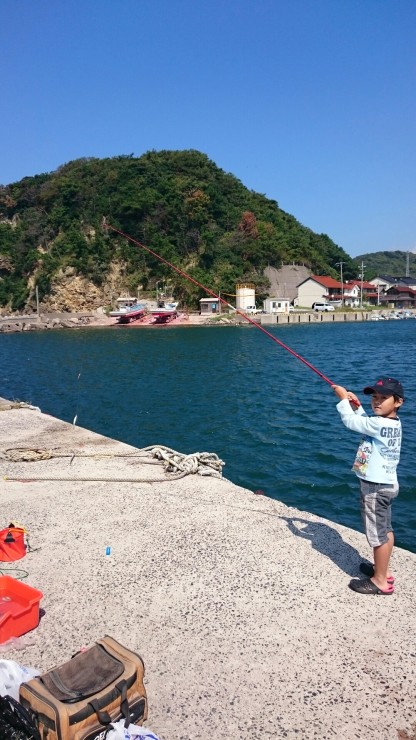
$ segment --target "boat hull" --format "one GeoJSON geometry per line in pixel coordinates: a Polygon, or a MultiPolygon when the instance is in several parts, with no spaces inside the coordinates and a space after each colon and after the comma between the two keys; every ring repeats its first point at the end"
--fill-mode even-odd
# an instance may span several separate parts
{"type": "Polygon", "coordinates": [[[110,312],[110,317],[117,319],[118,323],[123,323],[123,324],[143,318],[145,315],[146,311],[144,307],[140,305],[132,306],[127,309],[121,309],[110,312]]]}
{"type": "Polygon", "coordinates": [[[178,314],[176,310],[160,310],[152,311],[151,313],[156,323],[166,323],[177,317],[178,314]]]}

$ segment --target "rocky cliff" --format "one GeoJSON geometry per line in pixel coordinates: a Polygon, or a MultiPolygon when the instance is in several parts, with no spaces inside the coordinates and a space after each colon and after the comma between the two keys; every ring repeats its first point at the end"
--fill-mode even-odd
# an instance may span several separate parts
{"type": "Polygon", "coordinates": [[[42,301],[40,307],[42,311],[50,312],[59,311],[76,313],[84,311],[94,311],[100,308],[112,307],[117,297],[121,294],[126,292],[123,275],[125,271],[124,265],[118,262],[111,262],[105,281],[99,287],[90,280],[77,274],[74,268],[68,267],[58,271],[51,284],[51,291],[42,301]]]}

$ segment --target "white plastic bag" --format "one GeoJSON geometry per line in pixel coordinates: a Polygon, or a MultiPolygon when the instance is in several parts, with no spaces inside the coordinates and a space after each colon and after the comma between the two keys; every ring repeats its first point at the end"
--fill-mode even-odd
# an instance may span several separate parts
{"type": "Polygon", "coordinates": [[[2,696],[9,695],[17,701],[19,701],[19,688],[22,683],[28,681],[34,677],[40,675],[40,671],[34,668],[25,667],[12,660],[2,660],[0,662],[0,695],[2,696]]]}
{"type": "Polygon", "coordinates": [[[107,732],[106,736],[106,740],[134,740],[137,738],[141,738],[144,740],[159,740],[156,735],[147,728],[131,724],[130,724],[128,728],[124,728],[125,720],[123,719],[116,722],[112,723],[112,729],[107,732]]]}

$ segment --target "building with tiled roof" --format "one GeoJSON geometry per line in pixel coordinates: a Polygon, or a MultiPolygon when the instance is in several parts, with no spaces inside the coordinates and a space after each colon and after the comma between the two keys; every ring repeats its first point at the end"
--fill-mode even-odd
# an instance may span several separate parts
{"type": "Polygon", "coordinates": [[[338,300],[341,302],[341,283],[329,276],[323,276],[311,275],[300,283],[297,287],[297,297],[296,304],[302,307],[312,308],[313,304],[317,302],[329,302],[329,297],[336,295],[338,300]]]}
{"type": "Polygon", "coordinates": [[[391,287],[381,296],[380,301],[381,305],[398,309],[415,308],[416,306],[416,290],[408,286],[399,284],[391,287]]]}
{"type": "Polygon", "coordinates": [[[403,285],[411,288],[415,290],[416,288],[416,277],[412,276],[405,276],[399,277],[383,274],[374,278],[370,281],[376,288],[383,292],[396,285],[403,285]]]}
{"type": "Polygon", "coordinates": [[[347,307],[358,307],[364,302],[368,304],[377,305],[378,299],[378,293],[372,283],[365,281],[350,281],[342,283],[329,276],[322,276],[312,275],[303,281],[297,286],[298,294],[296,304],[302,307],[312,308],[314,303],[324,301],[330,303],[336,307],[346,306],[347,307]]]}

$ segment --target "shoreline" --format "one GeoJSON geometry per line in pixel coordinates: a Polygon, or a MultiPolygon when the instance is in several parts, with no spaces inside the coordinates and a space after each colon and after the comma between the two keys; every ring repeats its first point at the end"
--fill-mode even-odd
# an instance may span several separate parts
{"type": "Polygon", "coordinates": [[[124,324],[120,324],[114,317],[110,317],[100,312],[61,312],[43,312],[38,315],[23,315],[0,317],[0,333],[19,333],[23,331],[35,331],[56,329],[102,328],[118,327],[125,328],[158,328],[169,325],[184,326],[211,324],[210,317],[201,316],[197,314],[179,314],[177,318],[166,324],[156,324],[151,316],[147,316],[143,319],[124,324]]]}
{"type": "MultiPolygon", "coordinates": [[[[124,324],[120,324],[114,317],[110,317],[99,311],[62,312],[54,311],[31,315],[27,315],[0,317],[0,333],[15,333],[23,331],[33,331],[57,329],[100,328],[120,327],[124,329],[144,329],[170,327],[205,326],[209,327],[222,326],[250,326],[253,321],[260,326],[282,326],[304,324],[365,322],[379,320],[383,320],[382,311],[372,311],[358,309],[350,311],[328,312],[317,312],[310,310],[301,310],[292,312],[288,314],[266,314],[260,313],[252,316],[247,320],[240,314],[218,314],[202,315],[198,313],[179,313],[177,318],[163,324],[156,323],[150,314],[141,319],[124,324]]],[[[401,320],[416,319],[416,314],[412,312],[411,316],[401,318],[401,320]]],[[[389,320],[395,317],[391,316],[389,320]]]]}

